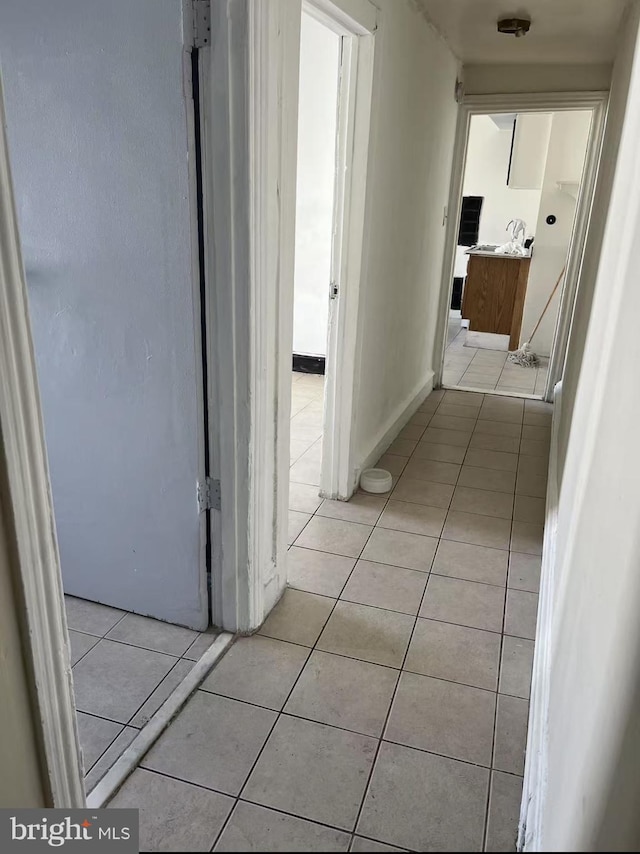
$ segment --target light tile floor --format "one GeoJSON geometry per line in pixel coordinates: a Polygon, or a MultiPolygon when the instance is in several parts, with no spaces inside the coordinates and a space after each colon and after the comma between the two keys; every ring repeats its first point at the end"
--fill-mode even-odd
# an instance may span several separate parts
{"type": "MultiPolygon", "coordinates": [[[[85,772],[85,786],[88,793],[97,784],[168,695],[186,675],[217,634],[216,630],[200,633],[89,601],[67,596],[65,600],[69,627],[79,729],[85,772]]],[[[296,509],[291,512],[290,533],[294,538],[322,502],[318,497],[322,427],[324,376],[292,373],[291,454],[292,475],[300,480],[291,484],[291,497],[296,509]]]]}
{"type": "Polygon", "coordinates": [[[514,850],[521,790],[542,544],[550,410],[543,402],[442,390],[429,397],[382,460],[396,475],[391,496],[357,495],[348,503],[322,501],[301,526],[289,553],[290,586],[257,635],[236,641],[110,804],[141,808],[141,850],[263,851],[514,850]]]}
{"type": "Polygon", "coordinates": [[[291,482],[297,484],[291,491],[298,497],[294,511],[313,513],[319,503],[304,498],[312,495],[317,497],[318,487],[320,483],[320,471],[322,447],[324,376],[294,372],[292,378],[291,432],[290,448],[291,482]]]}
{"type": "Polygon", "coordinates": [[[87,793],[96,785],[170,693],[186,675],[215,638],[217,631],[201,633],[85,600],[66,596],[65,601],[70,640],[75,694],[80,739],[85,772],[85,786],[87,793]]]}
{"type": "Polygon", "coordinates": [[[460,319],[450,318],[448,326],[448,341],[445,353],[443,380],[445,386],[461,388],[473,388],[543,396],[548,370],[548,358],[540,356],[540,365],[535,368],[526,368],[507,361],[507,351],[480,349],[465,346],[467,330],[461,326],[460,319]]]}

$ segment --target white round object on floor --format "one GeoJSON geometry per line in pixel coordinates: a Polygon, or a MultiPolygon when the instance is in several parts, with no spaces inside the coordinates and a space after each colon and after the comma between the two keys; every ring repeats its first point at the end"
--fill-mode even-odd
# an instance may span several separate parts
{"type": "Polygon", "coordinates": [[[360,488],[366,492],[379,494],[389,492],[393,486],[393,481],[391,473],[383,469],[375,468],[371,468],[362,472],[360,479],[360,488]]]}

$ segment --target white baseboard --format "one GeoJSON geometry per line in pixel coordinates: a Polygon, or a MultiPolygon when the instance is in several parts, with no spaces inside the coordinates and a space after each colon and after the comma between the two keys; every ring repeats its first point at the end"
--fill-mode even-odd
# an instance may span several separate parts
{"type": "Polygon", "coordinates": [[[541,575],[531,691],[525,767],[517,851],[543,851],[543,823],[546,789],[548,754],[548,714],[550,694],[550,660],[552,652],[553,614],[555,603],[555,588],[558,501],[559,494],[558,435],[562,401],[562,384],[558,383],[555,388],[551,440],[541,575]]]}
{"type": "Polygon", "coordinates": [[[388,448],[399,433],[422,404],[433,389],[434,372],[430,371],[427,379],[419,384],[396,409],[385,423],[379,432],[378,436],[369,451],[365,453],[361,463],[356,469],[354,486],[357,486],[361,472],[375,465],[381,456],[388,448]]]}

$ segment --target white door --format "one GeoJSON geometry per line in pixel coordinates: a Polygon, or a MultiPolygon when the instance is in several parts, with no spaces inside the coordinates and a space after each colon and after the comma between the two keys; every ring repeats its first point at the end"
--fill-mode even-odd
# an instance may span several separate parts
{"type": "Polygon", "coordinates": [[[181,0],[22,0],[0,6],[0,45],[10,149],[41,392],[65,592],[202,630],[209,622],[201,520],[195,492],[203,463],[201,409],[200,309],[193,249],[189,90],[185,82],[181,0]]]}

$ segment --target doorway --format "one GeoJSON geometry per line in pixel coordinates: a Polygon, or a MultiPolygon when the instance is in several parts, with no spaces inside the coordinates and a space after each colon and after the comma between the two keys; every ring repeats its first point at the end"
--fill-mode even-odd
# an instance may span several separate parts
{"type": "Polygon", "coordinates": [[[323,498],[348,499],[355,488],[351,459],[351,431],[361,262],[373,60],[373,37],[363,24],[350,18],[337,6],[324,0],[303,3],[300,42],[294,289],[293,294],[293,363],[290,453],[289,543],[298,535],[323,498]]]}
{"type": "Polygon", "coordinates": [[[325,379],[336,367],[328,353],[329,309],[332,298],[331,283],[337,172],[336,166],[341,37],[320,21],[303,11],[301,20],[297,166],[293,328],[293,368],[291,397],[290,478],[290,499],[289,542],[293,541],[308,520],[307,510],[313,513],[319,503],[318,495],[321,487],[325,379]]]}
{"type": "Polygon", "coordinates": [[[448,223],[448,243],[444,267],[441,350],[437,349],[441,383],[444,387],[515,396],[550,399],[553,388],[562,375],[568,332],[593,191],[602,132],[605,96],[579,99],[571,105],[569,96],[556,97],[556,109],[526,108],[526,97],[493,98],[469,99],[501,104],[495,112],[475,104],[462,105],[450,209],[455,219],[448,223]]]}

